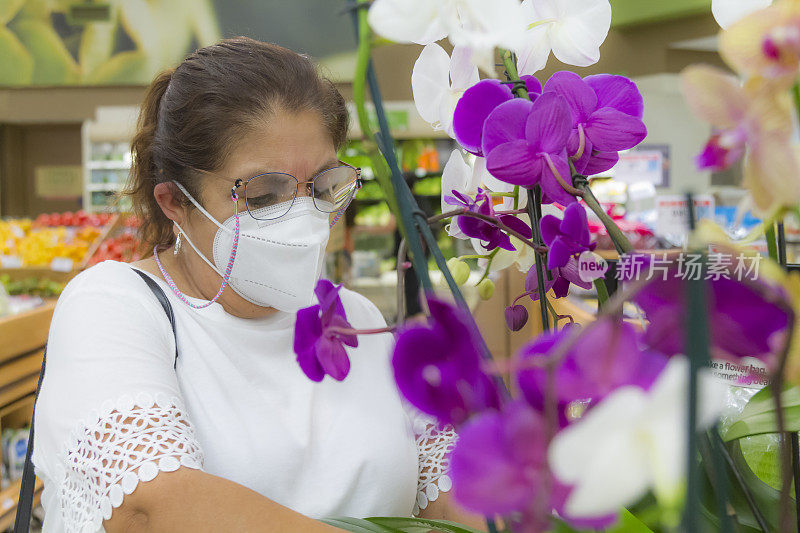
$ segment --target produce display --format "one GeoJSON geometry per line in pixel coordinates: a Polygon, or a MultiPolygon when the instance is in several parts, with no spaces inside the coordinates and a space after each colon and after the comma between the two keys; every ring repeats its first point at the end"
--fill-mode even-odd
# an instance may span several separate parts
{"type": "Polygon", "coordinates": [[[16,281],[11,279],[10,275],[0,273],[0,284],[9,296],[25,295],[38,296],[45,298],[50,297],[58,297],[64,289],[65,283],[57,282],[43,278],[31,277],[16,281]]]}
{"type": "Polygon", "coordinates": [[[92,244],[101,235],[101,228],[92,225],[76,226],[71,227],[61,226],[38,226],[27,219],[0,221],[0,267],[9,268],[24,266],[49,266],[54,258],[66,258],[78,264],[85,258],[92,244]]]}
{"type": "Polygon", "coordinates": [[[139,260],[140,256],[137,250],[138,242],[133,233],[129,231],[125,231],[117,236],[108,238],[103,241],[87,264],[87,266],[92,266],[100,262],[107,260],[112,260],[128,262],[139,260]]]}
{"type": "MultiPolygon", "coordinates": [[[[40,214],[35,220],[27,219],[0,220],[0,268],[41,267],[67,271],[109,259],[124,261],[136,260],[136,241],[133,234],[138,223],[132,216],[123,220],[119,232],[99,243],[98,239],[108,237],[111,223],[117,227],[115,215],[107,213],[90,214],[81,210],[74,212],[40,214]]],[[[37,286],[38,280],[29,282],[29,286],[46,293],[54,292],[52,287],[37,286]]]]}
{"type": "Polygon", "coordinates": [[[109,213],[96,213],[90,214],[82,210],[80,210],[74,213],[70,212],[61,213],[41,214],[33,221],[33,226],[38,227],[52,227],[56,226],[79,227],[91,226],[96,227],[106,226],[110,221],[113,215],[109,213]]]}

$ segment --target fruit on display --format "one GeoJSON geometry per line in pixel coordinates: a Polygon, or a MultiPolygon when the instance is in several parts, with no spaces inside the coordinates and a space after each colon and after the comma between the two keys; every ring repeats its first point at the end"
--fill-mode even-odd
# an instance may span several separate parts
{"type": "Polygon", "coordinates": [[[110,222],[113,215],[107,214],[88,214],[84,211],[73,212],[42,214],[34,220],[26,219],[0,220],[0,267],[6,268],[50,266],[53,260],[61,258],[72,261],[76,265],[84,261],[91,247],[103,232],[102,228],[110,222]]]}
{"type": "Polygon", "coordinates": [[[10,296],[27,295],[45,297],[55,297],[61,294],[65,285],[64,283],[54,281],[43,278],[39,278],[31,277],[16,281],[12,280],[8,274],[0,274],[0,284],[10,296]]]}
{"type": "Polygon", "coordinates": [[[135,261],[140,258],[137,252],[138,242],[133,233],[126,231],[117,236],[108,238],[103,241],[89,261],[87,266],[92,266],[100,262],[107,260],[111,260],[127,262],[135,261]]]}
{"type": "Polygon", "coordinates": [[[100,227],[107,225],[110,221],[113,215],[109,213],[97,213],[89,214],[82,209],[73,213],[71,212],[44,214],[39,215],[33,222],[33,226],[40,227],[52,227],[56,226],[79,227],[89,226],[100,227]]]}

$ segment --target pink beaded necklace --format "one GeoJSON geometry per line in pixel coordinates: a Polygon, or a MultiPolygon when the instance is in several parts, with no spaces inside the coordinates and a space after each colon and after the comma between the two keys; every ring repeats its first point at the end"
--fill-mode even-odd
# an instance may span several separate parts
{"type": "Polygon", "coordinates": [[[240,227],[238,207],[238,195],[233,191],[232,196],[235,208],[235,226],[234,239],[230,258],[218,293],[209,301],[204,304],[199,305],[191,303],[178,288],[171,277],[164,268],[159,259],[157,245],[153,251],[154,257],[157,264],[168,285],[179,299],[187,305],[195,309],[202,309],[208,307],[217,301],[222,294],[229,282],[237,251],[239,239],[240,227]]]}

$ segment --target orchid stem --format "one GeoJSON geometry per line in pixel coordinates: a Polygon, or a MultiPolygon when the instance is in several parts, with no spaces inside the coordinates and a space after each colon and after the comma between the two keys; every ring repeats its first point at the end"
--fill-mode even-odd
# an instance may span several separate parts
{"type": "Polygon", "coordinates": [[[599,278],[594,280],[594,284],[598,297],[598,307],[605,305],[609,298],[609,295],[607,287],[603,278],[599,278]]]}
{"type": "MultiPolygon", "coordinates": [[[[512,91],[517,97],[531,101],[526,84],[521,82],[516,66],[514,56],[511,51],[501,49],[500,51],[506,71],[506,78],[512,85],[512,91]]],[[[534,239],[536,239],[536,248],[542,245],[539,223],[541,216],[541,192],[538,184],[534,190],[527,188],[528,202],[527,209],[532,226],[534,239]]],[[[543,332],[550,329],[547,305],[547,298],[544,285],[544,260],[538,252],[535,256],[535,262],[540,300],[540,314],[543,332]]]]}
{"type": "Polygon", "coordinates": [[[774,223],[770,223],[764,230],[764,235],[766,239],[767,243],[768,253],[769,257],[778,263],[778,253],[777,248],[775,231],[775,227],[774,223]]]}
{"type": "Polygon", "coordinates": [[[500,249],[494,249],[489,255],[487,259],[487,263],[485,271],[483,275],[476,284],[476,286],[486,279],[487,279],[490,273],[492,263],[499,250],[500,249]]]}
{"type": "Polygon", "coordinates": [[[512,229],[493,217],[472,212],[464,208],[451,211],[427,218],[429,225],[440,221],[458,216],[463,216],[475,218],[485,221],[495,226],[520,240],[525,244],[540,253],[547,253],[547,247],[540,245],[534,243],[520,233],[512,229]]]}
{"type": "Polygon", "coordinates": [[[353,335],[366,335],[396,332],[397,326],[389,326],[382,328],[360,330],[351,328],[344,328],[333,326],[325,329],[325,333],[332,333],[336,335],[344,335],[348,336],[353,335]]]}
{"type": "Polygon", "coordinates": [[[407,260],[407,247],[405,239],[401,239],[398,246],[396,272],[397,270],[397,285],[396,289],[397,307],[397,313],[396,324],[400,324],[405,320],[406,314],[405,280],[407,269],[402,266],[407,260]]]}

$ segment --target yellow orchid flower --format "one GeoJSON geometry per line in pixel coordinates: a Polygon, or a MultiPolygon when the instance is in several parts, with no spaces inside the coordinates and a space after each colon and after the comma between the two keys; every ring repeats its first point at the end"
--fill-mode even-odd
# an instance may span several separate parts
{"type": "Polygon", "coordinates": [[[698,168],[717,171],[727,169],[746,154],[744,185],[750,192],[756,206],[762,213],[771,212],[782,206],[793,206],[800,203],[800,163],[792,143],[792,123],[791,104],[788,93],[774,91],[772,85],[760,79],[753,79],[742,85],[737,78],[711,66],[697,65],[686,68],[681,75],[683,92],[688,104],[695,114],[712,125],[717,130],[696,160],[698,168]]]}
{"type": "Polygon", "coordinates": [[[781,87],[787,87],[794,83],[800,67],[800,0],[781,0],[771,6],[750,15],[737,22],[721,33],[720,40],[720,53],[725,61],[736,71],[748,77],[761,77],[781,87]]]}

